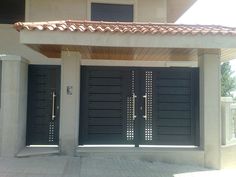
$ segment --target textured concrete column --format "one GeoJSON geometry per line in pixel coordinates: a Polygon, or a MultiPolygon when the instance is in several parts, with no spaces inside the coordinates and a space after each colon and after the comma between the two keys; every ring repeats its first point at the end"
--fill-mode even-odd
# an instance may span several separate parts
{"type": "Polygon", "coordinates": [[[221,154],[220,150],[221,148],[221,131],[220,96],[221,85],[220,74],[220,54],[219,50],[199,50],[199,55],[200,79],[200,145],[203,150],[204,148],[205,156],[205,166],[210,168],[219,169],[220,168],[221,154]]]}
{"type": "Polygon", "coordinates": [[[79,110],[80,76],[80,56],[79,52],[75,52],[63,51],[62,54],[62,61],[61,94],[61,103],[60,126],[60,142],[61,152],[62,154],[71,155],[71,156],[75,155],[76,148],[78,144],[79,114],[79,110]]]}
{"type": "Polygon", "coordinates": [[[222,137],[221,139],[222,145],[227,145],[233,137],[234,131],[233,122],[234,124],[231,111],[232,107],[236,108],[236,105],[234,104],[233,103],[233,98],[231,97],[222,97],[221,100],[221,120],[222,126],[221,131],[222,131],[221,135],[222,137]]]}
{"type": "Polygon", "coordinates": [[[1,138],[1,156],[15,156],[21,149],[25,147],[26,128],[27,106],[27,93],[28,71],[28,64],[27,60],[25,60],[18,56],[6,56],[2,57],[2,97],[1,108],[2,112],[1,123],[1,130],[0,134],[1,138]]]}

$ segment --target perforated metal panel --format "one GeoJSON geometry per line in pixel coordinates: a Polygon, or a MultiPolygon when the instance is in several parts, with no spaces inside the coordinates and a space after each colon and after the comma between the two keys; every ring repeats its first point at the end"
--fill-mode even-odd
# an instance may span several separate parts
{"type": "MultiPolygon", "coordinates": [[[[134,103],[133,97],[127,97],[127,132],[126,130],[127,134],[127,140],[134,140],[134,107],[135,101],[134,103]]],[[[131,71],[132,75],[131,73],[131,95],[134,95],[135,93],[135,71],[131,71]]]]}
{"type": "Polygon", "coordinates": [[[152,140],[153,128],[153,95],[153,82],[152,71],[146,71],[145,74],[145,88],[146,100],[147,98],[145,105],[146,114],[145,125],[145,139],[146,141],[150,141],[152,140]]]}
{"type": "Polygon", "coordinates": [[[55,122],[50,122],[49,125],[49,135],[48,140],[51,144],[52,143],[55,141],[55,122]]]}

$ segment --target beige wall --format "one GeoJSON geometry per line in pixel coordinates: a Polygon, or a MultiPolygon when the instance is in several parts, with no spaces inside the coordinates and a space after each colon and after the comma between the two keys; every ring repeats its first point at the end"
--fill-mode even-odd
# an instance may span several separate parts
{"type": "Polygon", "coordinates": [[[13,55],[20,56],[27,59],[28,60],[30,64],[52,64],[57,65],[61,63],[61,60],[59,59],[50,59],[39,53],[24,45],[20,43],[20,33],[15,30],[12,26],[13,25],[1,25],[0,23],[0,54],[13,55]]]}
{"type": "Polygon", "coordinates": [[[49,0],[51,1],[45,0],[26,0],[26,21],[44,21],[53,20],[74,19],[85,19],[86,17],[86,0],[49,0]]]}
{"type": "Polygon", "coordinates": [[[188,10],[197,0],[167,0],[167,22],[169,23],[173,23],[180,17],[184,14],[184,12],[188,10]]]}
{"type": "Polygon", "coordinates": [[[63,154],[70,155],[74,155],[75,153],[76,148],[78,144],[79,119],[79,113],[80,87],[80,61],[81,55],[77,52],[72,52],[62,51],[62,61],[61,84],[61,99],[60,122],[60,141],[59,141],[61,149],[61,153],[63,154]],[[71,86],[71,93],[67,93],[67,88],[71,86]]]}
{"type": "Polygon", "coordinates": [[[137,11],[138,16],[137,21],[146,22],[158,22],[162,23],[166,22],[167,14],[166,0],[139,0],[138,3],[138,13],[137,11]]]}
{"type": "Polygon", "coordinates": [[[90,20],[90,6],[91,2],[109,3],[132,4],[134,5],[134,20],[137,21],[163,22],[166,22],[167,15],[166,4],[166,0],[50,0],[52,1],[44,0],[26,0],[26,21],[41,21],[60,20],[73,19],[86,20],[90,20]]]}
{"type": "Polygon", "coordinates": [[[2,135],[1,137],[2,131],[2,65],[1,56],[0,59],[0,68],[1,66],[0,71],[0,88],[1,86],[0,91],[0,155],[1,153],[1,149],[2,135]]]}
{"type": "Polygon", "coordinates": [[[7,55],[9,56],[4,57],[2,62],[3,66],[2,77],[2,107],[1,124],[3,125],[1,128],[1,156],[12,156],[16,155],[19,151],[21,149],[25,146],[26,122],[27,98],[27,93],[28,67],[28,62],[20,57],[18,56],[13,56],[7,55]]]}
{"type": "Polygon", "coordinates": [[[220,153],[221,149],[221,125],[220,94],[220,87],[221,83],[220,76],[220,54],[219,50],[199,50],[199,59],[198,61],[200,73],[199,81],[200,87],[200,119],[200,148],[204,150],[205,154],[204,161],[205,159],[205,167],[217,169],[221,168],[221,157],[220,153]]]}
{"type": "Polygon", "coordinates": [[[223,146],[221,149],[221,167],[224,169],[235,169],[236,167],[236,160],[235,156],[236,152],[236,145],[231,145],[229,146],[223,146]]]}

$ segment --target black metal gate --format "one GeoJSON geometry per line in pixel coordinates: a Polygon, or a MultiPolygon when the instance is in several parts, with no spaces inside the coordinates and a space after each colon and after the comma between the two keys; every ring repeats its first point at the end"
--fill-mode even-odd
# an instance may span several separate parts
{"type": "Polygon", "coordinates": [[[198,145],[198,116],[199,109],[198,102],[198,68],[139,68],[117,67],[83,67],[82,68],[81,111],[79,144],[134,144],[138,146],[142,144],[159,145],[198,145]]]}
{"type": "Polygon", "coordinates": [[[60,66],[44,65],[29,65],[28,78],[28,99],[27,122],[27,145],[58,145],[59,137],[59,122],[60,90],[60,66]]]}

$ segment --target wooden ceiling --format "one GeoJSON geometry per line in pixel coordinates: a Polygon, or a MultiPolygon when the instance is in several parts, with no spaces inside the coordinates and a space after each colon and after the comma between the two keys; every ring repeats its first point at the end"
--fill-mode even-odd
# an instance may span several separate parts
{"type": "Polygon", "coordinates": [[[50,58],[60,58],[61,56],[61,51],[79,51],[81,54],[82,59],[100,59],[123,60],[135,60],[156,61],[186,61],[195,60],[197,55],[197,50],[195,49],[178,49],[156,48],[133,48],[111,47],[102,47],[80,46],[69,46],[49,45],[30,45],[30,47],[46,56],[50,58]]]}

